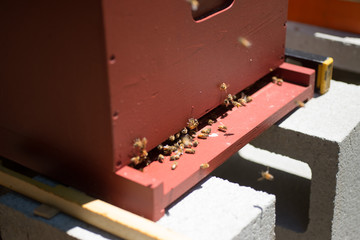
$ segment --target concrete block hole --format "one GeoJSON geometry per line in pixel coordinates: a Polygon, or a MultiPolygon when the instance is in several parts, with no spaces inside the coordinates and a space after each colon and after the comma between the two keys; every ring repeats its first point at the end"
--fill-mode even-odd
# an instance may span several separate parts
{"type": "Polygon", "coordinates": [[[260,149],[254,147],[249,144],[231,157],[213,172],[212,175],[220,177],[239,184],[243,186],[248,186],[254,188],[255,190],[262,191],[276,195],[276,226],[283,227],[299,233],[306,232],[309,221],[310,190],[311,184],[311,169],[306,163],[260,149]],[[268,165],[269,171],[274,177],[273,181],[262,180],[258,181],[261,176],[261,172],[267,170],[268,165]]]}

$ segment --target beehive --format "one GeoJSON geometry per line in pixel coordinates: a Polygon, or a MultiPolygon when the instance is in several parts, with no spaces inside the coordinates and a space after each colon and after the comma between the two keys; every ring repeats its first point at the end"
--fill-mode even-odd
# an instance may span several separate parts
{"type": "MultiPolygon", "coordinates": [[[[172,176],[162,178],[157,167],[151,166],[143,172],[128,167],[131,158],[134,154],[133,139],[147,137],[147,149],[150,150],[183,128],[189,118],[200,118],[224,102],[224,92],[219,90],[220,83],[225,83],[229,86],[227,91],[232,94],[238,93],[275,69],[283,62],[286,25],[287,0],[266,1],[262,0],[216,1],[199,1],[200,13],[196,14],[187,0],[171,1],[164,0],[148,1],[91,0],[84,2],[63,1],[55,3],[46,1],[16,3],[12,1],[6,1],[0,11],[0,19],[3,24],[4,37],[0,41],[2,56],[1,60],[0,119],[0,155],[85,191],[90,194],[152,219],[159,218],[164,208],[198,181],[209,173],[211,168],[190,181],[186,176],[173,186],[165,181],[172,176]],[[249,44],[241,43],[244,38],[249,44]],[[176,185],[177,191],[171,193],[176,185]]],[[[238,144],[233,146],[226,155],[219,157],[218,164],[236,150],[238,144]]],[[[176,170],[182,171],[180,165],[176,170]]]]}

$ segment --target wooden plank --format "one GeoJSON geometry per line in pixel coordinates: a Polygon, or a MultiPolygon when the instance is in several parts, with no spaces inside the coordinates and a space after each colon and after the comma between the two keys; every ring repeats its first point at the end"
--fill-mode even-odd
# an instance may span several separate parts
{"type": "Polygon", "coordinates": [[[0,164],[0,184],[8,188],[31,198],[37,201],[53,206],[66,213],[81,220],[119,237],[127,239],[188,239],[170,230],[158,225],[154,222],[119,208],[100,200],[88,196],[76,190],[60,185],[52,187],[6,168],[0,164]]]}

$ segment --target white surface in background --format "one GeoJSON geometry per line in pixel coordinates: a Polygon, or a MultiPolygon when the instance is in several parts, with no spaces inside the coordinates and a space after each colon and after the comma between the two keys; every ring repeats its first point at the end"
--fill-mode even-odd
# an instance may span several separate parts
{"type": "Polygon", "coordinates": [[[250,161],[283,171],[311,180],[312,174],[311,170],[308,164],[282,155],[270,152],[269,151],[257,148],[250,144],[247,144],[238,152],[241,157],[249,161],[250,161]]]}
{"type": "Polygon", "coordinates": [[[307,102],[304,108],[299,109],[292,114],[281,123],[278,125],[282,128],[291,130],[313,136],[326,139],[332,141],[341,142],[346,137],[347,137],[360,120],[360,86],[336,81],[332,80],[330,84],[330,88],[328,92],[320,97],[314,98],[307,102]]]}
{"type": "Polygon", "coordinates": [[[202,239],[207,240],[232,239],[236,237],[245,238],[250,236],[241,236],[241,231],[255,220],[260,217],[261,211],[259,207],[264,209],[275,201],[275,196],[264,192],[256,191],[249,187],[244,187],[216,177],[211,177],[198,188],[194,190],[183,199],[170,208],[166,214],[157,223],[161,225],[183,234],[193,239],[200,240],[202,239]]]}

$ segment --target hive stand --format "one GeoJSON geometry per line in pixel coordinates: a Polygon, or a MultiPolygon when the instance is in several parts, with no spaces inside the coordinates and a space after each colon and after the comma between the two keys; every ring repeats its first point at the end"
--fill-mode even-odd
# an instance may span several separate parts
{"type": "MultiPolygon", "coordinates": [[[[360,180],[359,176],[360,164],[360,86],[335,81],[331,81],[330,91],[325,95],[314,98],[307,103],[305,107],[298,110],[283,121],[275,125],[250,143],[256,147],[284,155],[308,164],[312,172],[311,184],[307,179],[297,178],[292,175],[283,178],[284,171],[271,170],[275,175],[275,181],[265,183],[268,191],[279,189],[287,196],[294,194],[299,198],[304,197],[302,202],[285,202],[283,206],[277,206],[289,212],[294,204],[302,204],[299,211],[305,214],[298,223],[294,222],[287,228],[280,226],[276,226],[276,239],[357,239],[360,233],[358,226],[360,219],[360,180]],[[286,192],[285,186],[290,182],[293,193],[286,192]],[[301,222],[303,226],[295,226],[301,222]],[[311,189],[302,190],[307,187],[311,189]]],[[[216,172],[218,176],[231,175],[231,168],[241,167],[244,172],[257,174],[262,167],[256,164],[250,165],[244,161],[240,161],[236,156],[216,172]]],[[[277,218],[277,222],[288,223],[294,215],[288,214],[285,220],[277,218]]],[[[237,180],[241,183],[241,177],[232,175],[231,180],[237,180]]],[[[263,159],[264,164],[268,166],[267,159],[263,159]]],[[[281,200],[277,194],[277,202],[281,200]]],[[[284,157],[278,156],[278,161],[284,157]]],[[[248,159],[257,157],[253,155],[248,159]]]]}
{"type": "MultiPolygon", "coordinates": [[[[164,217],[157,223],[145,221],[139,217],[139,221],[131,221],[131,216],[127,221],[123,221],[128,213],[124,213],[119,216],[119,225],[111,227],[107,226],[106,230],[126,239],[237,239],[273,239],[275,223],[275,196],[223,180],[215,177],[211,177],[200,183],[190,192],[169,209],[164,217]],[[135,234],[132,229],[138,229],[135,234]],[[175,233],[181,231],[181,235],[175,233]],[[222,232],[226,228],[226,233],[222,232]]],[[[91,213],[85,213],[85,222],[74,218],[62,212],[48,219],[33,214],[41,206],[39,202],[4,188],[0,187],[0,239],[62,239],[97,240],[116,240],[121,238],[115,236],[87,223],[91,218],[91,213]]],[[[35,176],[34,180],[59,189],[64,186],[57,185],[53,182],[40,176],[35,176]]],[[[79,210],[73,209],[72,213],[79,218],[79,210]]],[[[54,199],[43,191],[39,196],[47,196],[51,199],[54,199]]],[[[105,222],[109,226],[108,219],[102,219],[98,217],[99,221],[105,222]]],[[[57,206],[60,210],[65,205],[61,204],[57,206]]],[[[17,183],[15,189],[22,191],[17,183]]],[[[1,174],[8,172],[2,168],[1,174]]],[[[96,223],[96,226],[101,227],[102,223],[96,223]]],[[[15,184],[11,180],[11,185],[15,184]]]]}

